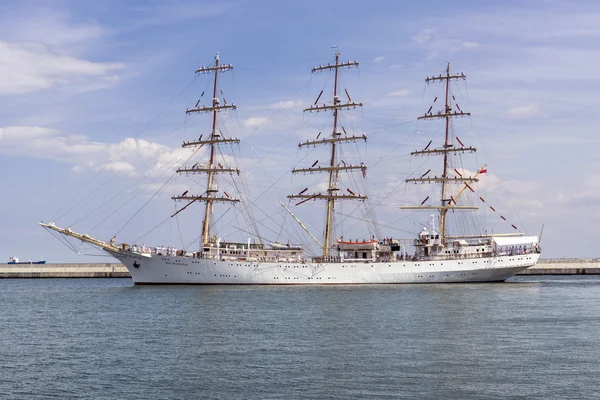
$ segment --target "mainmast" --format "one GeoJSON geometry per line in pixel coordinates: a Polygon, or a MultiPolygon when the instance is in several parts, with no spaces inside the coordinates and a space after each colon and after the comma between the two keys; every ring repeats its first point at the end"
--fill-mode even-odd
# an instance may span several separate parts
{"type": "Polygon", "coordinates": [[[311,199],[324,199],[326,203],[326,218],[323,243],[324,257],[328,257],[331,244],[331,239],[333,228],[333,220],[336,200],[366,200],[367,196],[356,194],[347,187],[348,194],[340,194],[339,175],[340,171],[361,170],[364,177],[367,167],[362,163],[356,166],[348,164],[344,161],[338,161],[338,143],[360,140],[367,140],[367,135],[355,136],[348,136],[346,130],[339,123],[339,112],[343,109],[362,107],[362,103],[357,103],[352,100],[347,90],[344,90],[348,101],[343,103],[338,95],[339,83],[338,84],[339,69],[343,68],[358,67],[359,63],[355,61],[339,62],[340,52],[336,51],[334,64],[322,65],[312,68],[312,73],[328,70],[334,70],[334,77],[333,100],[332,104],[317,104],[323,93],[322,90],[313,105],[303,110],[306,112],[333,111],[333,127],[331,137],[318,140],[320,133],[315,140],[298,143],[300,148],[307,146],[330,145],[331,149],[328,166],[317,166],[318,160],[309,168],[292,169],[292,173],[302,173],[325,172],[329,174],[327,193],[305,193],[306,189],[298,194],[286,196],[291,199],[304,199],[295,205],[299,205],[311,199]]]}
{"type": "MultiPolygon", "coordinates": [[[[465,80],[466,76],[462,73],[452,75],[450,71],[450,65],[448,62],[445,75],[434,76],[425,78],[426,83],[437,82],[444,82],[445,86],[445,103],[444,110],[441,110],[436,113],[432,113],[433,104],[424,115],[418,117],[419,120],[440,119],[445,119],[445,140],[442,148],[438,148],[428,149],[432,142],[431,140],[423,150],[411,152],[411,155],[420,155],[424,156],[439,155],[443,155],[443,162],[442,177],[428,177],[430,170],[424,173],[421,177],[406,179],[406,182],[437,183],[441,183],[441,190],[440,205],[436,206],[422,205],[428,200],[429,196],[418,206],[403,206],[401,209],[439,210],[440,214],[439,223],[439,233],[443,243],[446,237],[446,219],[448,210],[453,209],[478,209],[478,207],[468,206],[460,206],[456,205],[456,200],[448,192],[448,183],[463,183],[467,184],[478,181],[477,177],[466,177],[460,174],[458,170],[454,169],[450,172],[449,158],[449,154],[453,154],[469,152],[474,152],[478,149],[471,147],[465,147],[458,137],[455,138],[459,145],[455,146],[453,139],[450,135],[450,122],[453,118],[465,116],[470,116],[471,112],[463,112],[457,103],[452,104],[452,100],[456,99],[450,94],[449,85],[451,80],[465,80]],[[449,176],[452,171],[455,175],[449,176]],[[453,104],[457,109],[453,109],[453,104]]],[[[434,102],[438,99],[435,97],[434,102]]]]}
{"type": "Polygon", "coordinates": [[[227,202],[232,203],[239,202],[239,199],[230,196],[227,192],[223,192],[225,197],[217,195],[219,189],[215,182],[215,173],[241,173],[238,168],[225,167],[216,161],[215,156],[216,146],[226,143],[240,143],[238,138],[224,138],[217,126],[217,115],[219,111],[234,110],[238,107],[234,104],[228,104],[224,97],[222,106],[218,97],[218,77],[220,73],[231,70],[235,67],[230,64],[219,64],[219,52],[215,57],[215,65],[207,67],[203,66],[198,68],[195,72],[205,74],[214,74],[212,106],[199,106],[200,100],[196,103],[195,107],[186,110],[186,114],[195,113],[212,113],[212,128],[210,136],[202,141],[202,134],[197,141],[183,142],[182,148],[195,147],[199,148],[205,145],[210,146],[210,157],[207,165],[196,163],[191,167],[178,168],[177,172],[184,174],[204,173],[208,174],[206,190],[202,195],[189,195],[187,190],[181,195],[172,197],[173,200],[189,201],[178,212],[183,210],[193,203],[198,201],[205,202],[205,214],[202,229],[202,245],[208,245],[210,238],[210,220],[215,202],[227,202]]]}

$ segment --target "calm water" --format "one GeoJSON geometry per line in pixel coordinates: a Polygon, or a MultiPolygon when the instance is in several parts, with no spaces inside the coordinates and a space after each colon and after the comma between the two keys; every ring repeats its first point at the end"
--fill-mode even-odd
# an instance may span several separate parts
{"type": "Polygon", "coordinates": [[[56,398],[197,399],[263,399],[446,398],[600,398],[600,277],[525,277],[503,284],[308,287],[134,287],[129,279],[0,280],[0,397],[14,399],[56,398]]]}

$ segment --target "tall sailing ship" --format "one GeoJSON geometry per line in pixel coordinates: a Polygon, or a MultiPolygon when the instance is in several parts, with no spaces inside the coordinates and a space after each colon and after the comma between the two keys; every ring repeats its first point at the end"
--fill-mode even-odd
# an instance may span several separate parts
{"type": "Polygon", "coordinates": [[[240,174],[237,167],[225,167],[215,160],[215,152],[219,146],[228,143],[239,143],[239,139],[224,137],[216,126],[220,112],[236,109],[236,105],[219,101],[218,75],[234,68],[231,64],[221,64],[217,53],[214,65],[197,68],[196,73],[212,74],[214,78],[212,104],[188,109],[186,113],[206,113],[212,115],[212,130],[210,136],[183,143],[183,147],[207,147],[208,163],[177,168],[179,174],[207,174],[206,189],[202,194],[191,194],[187,191],[171,199],[186,202],[173,216],[194,204],[205,203],[200,244],[198,251],[180,250],[165,246],[149,247],[115,242],[115,237],[107,242],[49,223],[40,223],[44,228],[98,247],[124,264],[130,272],[135,284],[266,284],[287,285],[326,284],[373,284],[483,282],[503,281],[522,270],[535,265],[541,253],[537,236],[524,236],[520,232],[501,235],[480,234],[453,236],[448,234],[447,221],[449,211],[471,211],[478,207],[459,204],[464,191],[474,191],[472,186],[484,169],[469,177],[451,165],[452,155],[477,151],[449,133],[452,119],[471,115],[454,102],[449,89],[450,81],[466,79],[464,74],[451,74],[449,63],[444,74],[426,78],[427,83],[442,82],[445,86],[445,102],[443,110],[432,112],[433,105],[419,120],[442,119],[445,124],[445,140],[439,148],[431,148],[432,141],[425,148],[411,152],[411,156],[442,157],[442,176],[429,176],[430,170],[418,177],[406,179],[406,183],[428,183],[441,185],[438,204],[428,205],[429,196],[420,204],[401,208],[437,212],[438,219],[432,214],[430,224],[409,241],[372,237],[368,240],[347,240],[335,237],[334,218],[337,201],[365,201],[367,196],[341,187],[341,174],[354,172],[365,177],[367,168],[366,164],[351,165],[340,158],[340,147],[351,142],[368,140],[366,135],[349,135],[340,123],[340,113],[344,110],[362,107],[362,103],[354,102],[346,89],[342,94],[339,85],[340,69],[358,67],[358,61],[341,61],[337,50],[334,63],[313,68],[312,72],[334,72],[333,97],[330,102],[319,103],[323,90],[306,112],[325,111],[333,114],[331,135],[299,143],[300,148],[322,146],[329,148],[327,165],[292,169],[293,174],[322,173],[327,177],[327,189],[321,192],[310,192],[308,188],[289,196],[298,206],[312,200],[322,200],[325,204],[325,224],[322,242],[307,231],[319,246],[321,254],[315,257],[306,257],[302,247],[277,242],[272,244],[224,242],[210,228],[215,203],[238,203],[240,199],[220,191],[214,179],[217,174],[240,174]],[[405,251],[407,245],[414,247],[414,254],[410,255],[405,251]]]}

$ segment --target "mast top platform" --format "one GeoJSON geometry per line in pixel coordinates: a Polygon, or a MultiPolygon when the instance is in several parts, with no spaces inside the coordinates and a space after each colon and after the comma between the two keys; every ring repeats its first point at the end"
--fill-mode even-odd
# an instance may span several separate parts
{"type": "Polygon", "coordinates": [[[219,54],[217,51],[215,58],[215,65],[211,66],[201,66],[197,68],[195,72],[198,73],[203,73],[222,72],[228,71],[234,69],[234,66],[231,64],[219,64],[219,54]]]}
{"type": "Polygon", "coordinates": [[[450,75],[450,63],[448,63],[447,66],[446,71],[446,75],[439,74],[438,76],[434,76],[428,77],[425,80],[426,83],[445,80],[459,79],[466,80],[466,75],[462,72],[458,74],[452,75],[450,75]]]}

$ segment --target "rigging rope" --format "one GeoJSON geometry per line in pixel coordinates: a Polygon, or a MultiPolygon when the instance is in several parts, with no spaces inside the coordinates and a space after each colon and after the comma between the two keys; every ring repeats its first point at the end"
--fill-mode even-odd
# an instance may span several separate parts
{"type": "MultiPolygon", "coordinates": [[[[155,168],[147,173],[138,180],[120,192],[73,223],[72,226],[86,219],[99,210],[134,187],[153,174],[165,170],[168,166],[170,169],[170,164],[166,163],[167,164],[155,168]]],[[[131,196],[129,200],[128,200],[115,210],[110,215],[105,218],[98,224],[91,229],[90,232],[93,231],[115,214],[115,213],[121,209],[132,200],[140,193],[149,186],[158,180],[161,176],[157,176],[154,180],[151,181],[142,188],[137,192],[131,196]]],[[[169,162],[173,161],[177,162],[186,155],[184,154],[180,154],[172,158],[169,162]]]]}
{"type": "MultiPolygon", "coordinates": [[[[53,221],[65,215],[64,213],[57,217],[65,206],[66,206],[71,202],[94,180],[116,159],[125,151],[125,146],[120,151],[111,158],[92,178],[64,204],[57,211],[49,220],[53,221]]],[[[134,138],[137,140],[145,130],[175,102],[196,80],[196,76],[195,74],[193,80],[183,89],[152,119],[138,132],[134,138]]],[[[101,186],[103,186],[121,172],[118,172],[101,186]]],[[[71,210],[76,206],[80,204],[83,200],[81,200],[68,210],[67,212],[71,210]]]]}
{"type": "Polygon", "coordinates": [[[161,187],[158,191],[154,193],[134,215],[120,228],[114,236],[116,236],[134,219],[150,202],[172,179],[177,175],[173,174],[161,187]]]}

